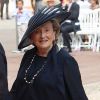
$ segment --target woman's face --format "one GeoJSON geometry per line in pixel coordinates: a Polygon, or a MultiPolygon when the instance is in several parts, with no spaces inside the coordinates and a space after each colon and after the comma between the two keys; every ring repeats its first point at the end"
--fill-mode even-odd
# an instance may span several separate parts
{"type": "Polygon", "coordinates": [[[53,42],[55,39],[55,31],[53,30],[53,26],[51,22],[49,21],[47,22],[37,29],[31,36],[32,43],[38,48],[36,49],[47,49],[48,50],[51,46],[52,48],[53,42]]]}

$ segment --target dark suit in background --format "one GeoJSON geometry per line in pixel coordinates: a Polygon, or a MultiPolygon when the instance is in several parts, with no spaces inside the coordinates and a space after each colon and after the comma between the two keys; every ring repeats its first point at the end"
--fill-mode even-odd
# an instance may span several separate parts
{"type": "Polygon", "coordinates": [[[1,44],[0,45],[0,100],[10,100],[10,98],[8,92],[8,88],[7,75],[7,63],[6,59],[5,52],[1,44]]]}
{"type": "Polygon", "coordinates": [[[71,52],[71,48],[70,41],[71,43],[71,38],[69,34],[71,32],[77,33],[75,32],[78,30],[80,30],[79,19],[78,21],[79,13],[79,5],[75,2],[73,2],[69,10],[68,10],[68,6],[67,9],[69,12],[70,12],[70,16],[63,22],[62,22],[61,26],[61,30],[63,38],[63,45],[68,47],[68,51],[71,52]]]}
{"type": "Polygon", "coordinates": [[[3,12],[4,4],[6,4],[6,19],[9,19],[8,11],[9,7],[8,9],[9,1],[10,0],[1,0],[1,10],[0,8],[1,16],[0,16],[2,20],[3,18],[3,12]]]}

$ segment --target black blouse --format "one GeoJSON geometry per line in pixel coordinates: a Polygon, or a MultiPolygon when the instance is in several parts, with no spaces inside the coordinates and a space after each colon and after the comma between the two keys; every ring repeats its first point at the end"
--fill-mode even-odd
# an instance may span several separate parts
{"type": "Polygon", "coordinates": [[[73,58],[67,54],[67,51],[63,52],[63,57],[59,56],[61,55],[60,53],[58,54],[56,49],[54,47],[50,52],[47,58],[42,57],[38,56],[36,56],[33,63],[28,72],[27,76],[27,80],[31,80],[33,76],[37,71],[39,69],[40,69],[44,62],[44,61],[48,61],[47,62],[44,68],[38,75],[35,79],[33,83],[31,84],[27,84],[24,79],[25,75],[25,71],[29,65],[32,58],[34,54],[34,51],[32,50],[28,51],[24,56],[22,60],[21,66],[19,70],[17,78],[14,83],[10,93],[11,93],[13,100],[87,100],[86,96],[83,89],[81,82],[80,75],[77,64],[73,58]],[[66,61],[67,59],[69,63],[68,64],[70,65],[67,65],[66,61]],[[64,76],[64,72],[65,72],[66,72],[66,76],[64,76]],[[64,66],[66,66],[66,67],[65,71],[64,70],[64,66]],[[67,84],[68,82],[68,86],[67,84]]]}
{"type": "MultiPolygon", "coordinates": [[[[45,65],[44,69],[40,72],[32,84],[27,84],[24,79],[25,75],[25,71],[27,67],[23,67],[20,69],[18,77],[16,81],[20,81],[17,85],[17,90],[16,88],[15,92],[14,96],[15,94],[14,100],[67,100],[63,98],[66,96],[65,95],[65,90],[63,77],[63,73],[59,67],[60,66],[51,66],[51,63],[50,66],[45,65]]],[[[42,66],[44,62],[45,62],[47,58],[42,57],[38,56],[36,56],[33,63],[32,64],[32,65],[28,72],[27,79],[29,81],[31,80],[34,74],[36,74],[37,70],[39,70],[42,66]]],[[[16,82],[15,83],[16,85],[16,82]]]]}

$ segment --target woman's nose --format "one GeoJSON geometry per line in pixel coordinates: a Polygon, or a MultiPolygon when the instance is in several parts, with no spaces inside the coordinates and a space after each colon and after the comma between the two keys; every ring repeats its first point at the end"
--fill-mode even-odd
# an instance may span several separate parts
{"type": "Polygon", "coordinates": [[[46,34],[43,32],[41,32],[41,38],[44,38],[46,34]]]}

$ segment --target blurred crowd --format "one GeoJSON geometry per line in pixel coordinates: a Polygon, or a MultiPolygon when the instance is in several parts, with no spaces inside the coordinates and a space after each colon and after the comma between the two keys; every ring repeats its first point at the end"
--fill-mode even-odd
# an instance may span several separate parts
{"type": "MultiPolygon", "coordinates": [[[[45,7],[52,7],[56,5],[62,9],[63,10],[65,10],[71,12],[71,13],[70,17],[66,19],[62,24],[61,22],[61,31],[63,39],[63,45],[67,47],[69,52],[73,51],[71,50],[71,46],[70,44],[72,40],[69,33],[73,32],[76,33],[76,31],[80,30],[79,20],[80,16],[82,16],[88,13],[92,10],[98,9],[100,5],[99,3],[100,1],[98,0],[0,0],[0,14],[1,20],[5,19],[6,18],[8,20],[14,17],[16,18],[17,26],[18,39],[18,43],[19,43],[23,35],[24,34],[27,27],[28,22],[31,17],[32,16],[41,9],[45,7]],[[5,6],[5,10],[4,8],[5,6]]],[[[86,35],[85,38],[86,39],[87,39],[86,35]]]]}
{"type": "MultiPolygon", "coordinates": [[[[61,2],[60,1],[66,2],[66,0],[23,0],[23,8],[27,8],[28,10],[32,11],[33,15],[37,10],[38,12],[38,9],[40,9],[45,6],[52,6],[57,4],[61,2]]],[[[2,20],[4,15],[3,14],[3,13],[6,14],[6,19],[10,19],[11,17],[15,15],[16,11],[17,7],[18,9],[17,5],[17,1],[19,0],[0,0],[0,16],[2,20]]],[[[85,9],[86,11],[88,9],[89,10],[93,10],[99,8],[100,3],[99,5],[100,0],[99,2],[99,0],[72,0],[72,2],[77,2],[78,5],[79,3],[80,9],[80,13],[83,14],[81,13],[86,13],[85,9]]]]}

